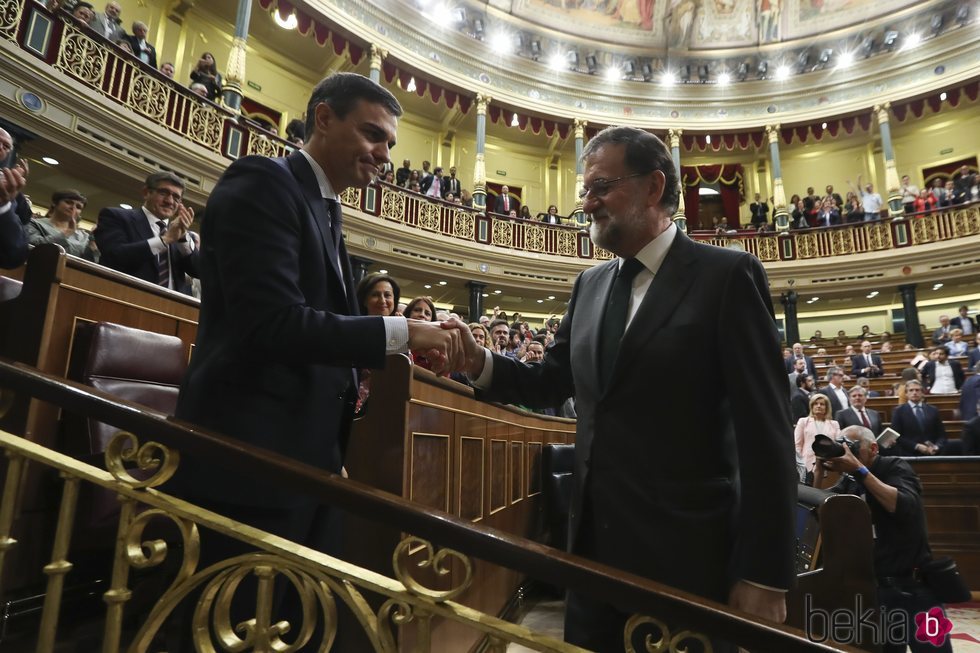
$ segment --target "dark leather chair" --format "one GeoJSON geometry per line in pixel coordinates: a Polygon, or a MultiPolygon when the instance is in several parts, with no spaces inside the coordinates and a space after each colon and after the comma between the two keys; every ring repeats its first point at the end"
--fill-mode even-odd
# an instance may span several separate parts
{"type": "Polygon", "coordinates": [[[543,490],[546,518],[550,534],[548,540],[549,545],[563,550],[567,550],[570,507],[574,484],[573,476],[575,451],[574,445],[564,444],[546,444],[543,449],[544,483],[543,490]]]}

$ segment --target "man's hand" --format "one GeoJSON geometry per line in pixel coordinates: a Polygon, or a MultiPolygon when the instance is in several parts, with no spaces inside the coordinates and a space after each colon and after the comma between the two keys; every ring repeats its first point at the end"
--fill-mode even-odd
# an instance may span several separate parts
{"type": "Polygon", "coordinates": [[[862,463],[854,456],[849,447],[845,445],[843,455],[835,458],[825,459],[818,459],[820,464],[824,469],[834,471],[841,473],[851,473],[861,467],[862,463]]]}
{"type": "Polygon", "coordinates": [[[12,168],[4,168],[0,169],[0,206],[14,200],[16,196],[20,193],[26,184],[26,180],[17,167],[12,168]]]}
{"type": "Polygon", "coordinates": [[[410,349],[423,352],[432,365],[432,371],[438,374],[461,369],[464,358],[460,342],[460,334],[457,328],[444,326],[436,322],[426,322],[408,319],[407,322],[409,334],[409,340],[408,344],[410,349]]]}
{"type": "Polygon", "coordinates": [[[24,159],[18,159],[14,166],[15,169],[19,169],[26,183],[30,171],[28,161],[24,159]]]}
{"type": "Polygon", "coordinates": [[[456,317],[441,323],[443,328],[456,330],[459,334],[461,353],[460,366],[454,369],[462,371],[472,378],[476,378],[482,373],[486,358],[485,348],[477,344],[467,324],[456,317]]]}
{"type": "Polygon", "coordinates": [[[785,622],[787,614],[785,593],[777,590],[768,589],[754,585],[743,580],[738,580],[730,591],[728,605],[734,608],[764,619],[779,623],[785,622]]]}
{"type": "Polygon", "coordinates": [[[177,206],[177,211],[175,217],[170,222],[167,230],[161,238],[165,244],[171,244],[177,242],[186,237],[189,228],[193,222],[194,216],[194,210],[191,208],[182,204],[177,206]]]}

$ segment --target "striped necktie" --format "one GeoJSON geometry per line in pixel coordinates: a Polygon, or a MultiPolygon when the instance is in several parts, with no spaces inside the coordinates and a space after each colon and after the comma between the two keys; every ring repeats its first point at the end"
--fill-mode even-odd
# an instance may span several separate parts
{"type": "MultiPolygon", "coordinates": [[[[158,275],[158,284],[166,288],[170,288],[170,282],[171,276],[170,272],[169,247],[165,242],[165,249],[156,256],[156,264],[158,275]]],[[[159,234],[161,239],[167,230],[167,224],[161,220],[156,222],[159,230],[159,234]]]]}

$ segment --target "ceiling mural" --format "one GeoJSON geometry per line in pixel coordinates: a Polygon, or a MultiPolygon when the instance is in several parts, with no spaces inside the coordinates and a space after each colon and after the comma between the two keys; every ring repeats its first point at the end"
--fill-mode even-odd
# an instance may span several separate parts
{"type": "Polygon", "coordinates": [[[869,20],[886,16],[915,4],[915,0],[491,0],[490,4],[524,21],[549,29],[600,42],[664,50],[710,50],[754,46],[796,39],[849,27],[860,28],[869,20]]]}

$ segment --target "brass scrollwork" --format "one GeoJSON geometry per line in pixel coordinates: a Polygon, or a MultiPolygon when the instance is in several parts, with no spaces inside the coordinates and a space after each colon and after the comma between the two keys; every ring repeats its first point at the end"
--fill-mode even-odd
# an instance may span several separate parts
{"type": "Polygon", "coordinates": [[[402,540],[394,550],[392,558],[394,572],[397,579],[414,595],[428,598],[436,602],[444,602],[458,596],[468,588],[472,581],[473,568],[470,559],[460,552],[446,548],[436,551],[431,543],[416,537],[410,536],[402,540]],[[430,568],[438,578],[449,576],[451,569],[449,564],[453,559],[461,564],[464,572],[463,579],[447,590],[438,590],[426,587],[416,580],[411,574],[409,558],[411,549],[420,546],[425,553],[425,557],[414,565],[421,569],[430,568]]]}
{"type": "Polygon", "coordinates": [[[9,2],[9,1],[0,6],[0,34],[11,40],[15,40],[23,3],[19,1],[9,2]]]}
{"type": "Polygon", "coordinates": [[[134,488],[147,488],[159,486],[171,478],[179,463],[179,453],[153,441],[140,446],[137,437],[130,432],[118,431],[106,446],[105,457],[106,469],[119,481],[134,488]],[[138,469],[142,472],[153,472],[150,476],[144,479],[137,478],[130,474],[125,464],[135,462],[138,469]]]}
{"type": "Polygon", "coordinates": [[[386,187],[382,192],[381,217],[396,220],[403,223],[405,219],[405,213],[406,197],[403,193],[389,190],[386,187]]]}
{"type": "Polygon", "coordinates": [[[686,653],[691,650],[691,643],[698,642],[700,646],[693,650],[703,653],[712,653],[713,649],[710,641],[706,635],[689,630],[684,630],[672,635],[668,626],[661,620],[645,615],[633,615],[627,621],[624,630],[624,648],[627,653],[637,653],[634,643],[636,635],[643,635],[643,653],[686,653]]]}

